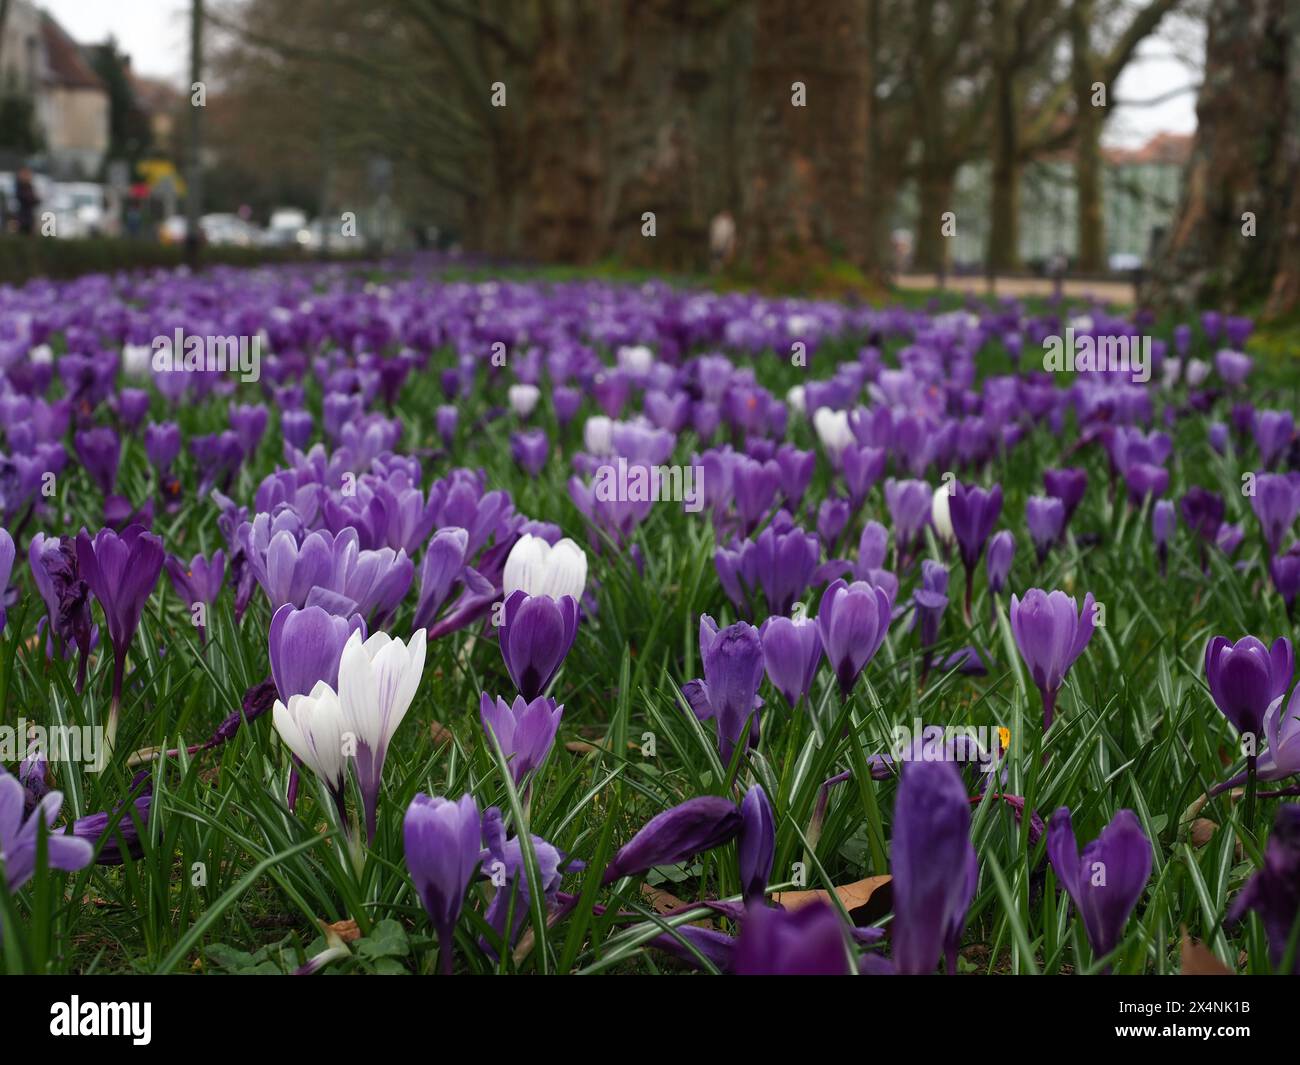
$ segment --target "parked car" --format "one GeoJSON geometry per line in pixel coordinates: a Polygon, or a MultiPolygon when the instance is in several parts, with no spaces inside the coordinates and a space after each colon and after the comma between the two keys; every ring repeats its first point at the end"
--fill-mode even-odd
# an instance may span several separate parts
{"type": "Polygon", "coordinates": [[[206,242],[215,246],[230,246],[249,247],[258,242],[259,232],[256,228],[235,214],[225,213],[215,213],[202,216],[200,220],[200,227],[206,242]]]}
{"type": "Polygon", "coordinates": [[[306,214],[299,209],[283,208],[272,212],[268,225],[262,236],[262,243],[269,247],[309,246],[311,242],[311,235],[306,214]]]}
{"type": "Polygon", "coordinates": [[[64,182],[53,184],[52,194],[56,203],[56,235],[60,237],[91,237],[104,235],[107,230],[106,196],[103,186],[89,182],[64,182]]]}

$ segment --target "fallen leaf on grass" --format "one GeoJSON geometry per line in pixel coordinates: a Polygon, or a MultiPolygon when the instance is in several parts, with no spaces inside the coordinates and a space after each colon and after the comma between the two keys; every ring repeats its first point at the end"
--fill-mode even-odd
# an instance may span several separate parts
{"type": "MultiPolygon", "coordinates": [[[[892,911],[892,876],[882,875],[867,878],[848,884],[836,886],[834,890],[840,901],[857,926],[870,925],[892,911]]],[[[773,895],[772,899],[789,910],[796,910],[818,899],[831,903],[830,895],[826,890],[813,890],[780,892],[773,895]]]]}

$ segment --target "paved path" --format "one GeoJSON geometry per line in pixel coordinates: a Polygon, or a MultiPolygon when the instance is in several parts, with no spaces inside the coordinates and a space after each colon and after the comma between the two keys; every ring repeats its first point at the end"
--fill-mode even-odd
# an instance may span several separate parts
{"type": "MultiPolygon", "coordinates": [[[[1110,281],[1065,280],[1063,284],[1064,294],[1069,297],[1095,297],[1110,303],[1129,305],[1133,303],[1133,286],[1130,282],[1110,281]]],[[[1048,278],[996,278],[994,296],[1002,297],[1051,296],[1054,290],[1053,282],[1048,278]]],[[[987,280],[981,276],[950,276],[947,280],[947,288],[952,291],[982,295],[988,295],[987,280]]],[[[904,274],[897,277],[894,282],[903,289],[934,289],[939,286],[935,275],[904,274]]]]}

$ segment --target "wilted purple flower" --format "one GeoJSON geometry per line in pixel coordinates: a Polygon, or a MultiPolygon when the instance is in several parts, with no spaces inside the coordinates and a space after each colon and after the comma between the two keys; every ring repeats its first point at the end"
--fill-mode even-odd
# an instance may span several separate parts
{"type": "Polygon", "coordinates": [[[1173,501],[1159,500],[1154,506],[1152,512],[1152,529],[1159,563],[1160,575],[1164,576],[1167,568],[1168,542],[1176,526],[1176,516],[1173,501]]]}
{"type": "Polygon", "coordinates": [[[944,956],[948,973],[956,973],[956,956],[967,913],[978,883],[978,859],[969,837],[969,800],[955,764],[945,760],[913,760],[905,762],[896,799],[891,855],[894,905],[893,958],[896,970],[903,974],[931,974],[944,956]]]}
{"type": "MultiPolygon", "coordinates": [[[[1262,732],[1267,742],[1267,750],[1258,754],[1256,769],[1257,780],[1276,781],[1300,773],[1300,687],[1296,687],[1285,706],[1281,697],[1273,701],[1265,713],[1262,732]]],[[[1248,769],[1209,789],[1210,797],[1241,785],[1249,779],[1248,769]]]]}
{"type": "Polygon", "coordinates": [[[1043,473],[1046,495],[1060,499],[1065,508],[1064,524],[1068,525],[1086,492],[1088,480],[1086,470],[1079,468],[1046,469],[1043,473]]]}
{"type": "Polygon", "coordinates": [[[748,907],[731,955],[730,973],[736,975],[775,976],[849,975],[853,973],[851,951],[843,922],[838,912],[828,903],[817,900],[792,911],[766,906],[756,901],[748,907]]]}
{"type": "Polygon", "coordinates": [[[1119,945],[1127,919],[1144,891],[1152,867],[1152,848],[1134,813],[1127,809],[1120,809],[1099,836],[1079,852],[1068,807],[1061,807],[1049,818],[1047,852],[1057,879],[1067,892],[1083,920],[1089,942],[1095,955],[1099,957],[1110,954],[1119,945]]]}
{"type": "Polygon", "coordinates": [[[121,444],[117,435],[112,429],[105,427],[97,427],[76,432],[74,436],[75,450],[82,464],[105,496],[112,493],[116,480],[120,458],[121,444]]]}
{"type": "Polygon", "coordinates": [[[1294,656],[1291,641],[1285,637],[1278,637],[1269,649],[1254,636],[1245,636],[1234,644],[1222,636],[1216,636],[1207,644],[1205,662],[1207,682],[1216,706],[1241,735],[1254,737],[1257,743],[1262,734],[1264,718],[1271,705],[1285,695],[1294,674],[1294,656]]]}
{"type": "Polygon", "coordinates": [[[607,885],[624,877],[640,875],[655,867],[675,865],[701,852],[727,843],[741,831],[743,820],[741,812],[729,799],[716,796],[700,796],[686,801],[654,816],[619,850],[603,872],[602,883],[607,885]]]}
{"type": "Polygon", "coordinates": [[[562,596],[558,601],[546,595],[530,596],[520,589],[505,599],[499,633],[501,649],[507,670],[517,689],[527,702],[531,702],[544,693],[554,678],[576,638],[578,619],[578,606],[571,596],[562,596]]]}
{"type": "Polygon", "coordinates": [[[128,648],[139,624],[143,608],[160,576],[165,554],[161,540],[138,525],[133,525],[120,535],[108,529],[100,530],[93,540],[84,529],[77,535],[76,548],[79,571],[102,608],[107,622],[114,655],[114,679],[107,735],[110,748],[116,733],[117,718],[128,648]]]}
{"type": "Polygon", "coordinates": [[[823,594],[816,619],[823,647],[839,682],[843,696],[847,697],[862,670],[876,654],[884,640],[891,620],[892,610],[888,596],[884,589],[859,581],[849,584],[841,578],[831,583],[823,594]]]}
{"type": "Polygon", "coordinates": [[[78,692],[82,691],[89,654],[97,638],[97,628],[93,625],[91,589],[80,573],[75,542],[71,537],[53,538],[37,532],[30,543],[28,554],[29,568],[38,591],[47,605],[50,646],[47,650],[63,654],[66,645],[75,644],[80,654],[76,686],[78,692]]]}
{"type": "Polygon", "coordinates": [[[147,794],[138,797],[131,803],[111,812],[100,812],[77,819],[72,825],[72,835],[100,849],[95,861],[99,865],[122,865],[127,855],[138,860],[142,855],[141,828],[148,825],[152,796],[147,794]]]}
{"type": "Polygon", "coordinates": [[[494,699],[484,692],[481,697],[480,714],[484,731],[494,734],[516,785],[544,762],[554,743],[564,708],[550,698],[538,697],[527,703],[521,696],[516,696],[512,704],[499,697],[494,699]]]}
{"type": "Polygon", "coordinates": [[[511,456],[523,471],[531,476],[536,476],[545,465],[549,450],[549,444],[545,431],[539,428],[512,433],[510,439],[511,456]]]}
{"type": "Polygon", "coordinates": [[[1061,499],[1053,496],[1033,496],[1026,499],[1026,521],[1040,564],[1044,561],[1051,548],[1059,539],[1065,526],[1066,518],[1065,506],[1061,499]]]}
{"type": "Polygon", "coordinates": [[[94,847],[84,839],[54,830],[62,807],[62,793],[55,791],[45,794],[28,817],[24,810],[25,791],[20,781],[0,767],[0,858],[9,893],[14,893],[21,889],[35,874],[38,843],[37,835],[42,823],[47,831],[46,843],[48,868],[75,872],[91,863],[94,847]]]}
{"type": "Polygon", "coordinates": [[[1251,500],[1251,506],[1260,524],[1271,558],[1277,554],[1283,539],[1294,523],[1296,516],[1300,511],[1300,491],[1289,475],[1264,473],[1256,477],[1254,494],[1251,500]]]}
{"type": "Polygon", "coordinates": [[[769,617],[760,628],[764,662],[768,678],[776,689],[780,691],[792,708],[796,707],[800,699],[809,695],[822,655],[822,645],[817,623],[812,619],[802,616],[797,618],[769,617]]]}
{"type": "Polygon", "coordinates": [[[1081,611],[1076,612],[1075,599],[1058,590],[1048,593],[1034,587],[1028,591],[1022,601],[1012,594],[1010,609],[1010,625],[1020,653],[1043,700],[1045,733],[1052,723],[1057,693],[1066,673],[1088,644],[1095,626],[1095,604],[1091,592],[1087,593],[1081,611]]]}
{"type": "Polygon", "coordinates": [[[724,761],[730,761],[736,747],[748,732],[750,743],[757,738],[757,694],[764,672],[763,648],[758,630],[742,621],[719,631],[712,617],[701,615],[699,636],[704,675],[701,693],[707,716],[715,719],[719,751],[724,761]]]}
{"type": "Polygon", "coordinates": [[[272,675],[280,699],[287,704],[293,695],[309,695],[319,681],[323,681],[337,692],[339,664],[343,649],[353,632],[360,632],[363,640],[366,636],[366,626],[359,613],[347,618],[333,615],[317,605],[300,609],[286,603],[275,611],[269,628],[268,647],[272,675]]]}
{"type": "Polygon", "coordinates": [[[452,966],[453,931],[461,912],[466,891],[480,864],[482,845],[481,821],[478,807],[472,795],[466,794],[457,802],[417,792],[406,812],[403,826],[405,861],[418,895],[432,923],[439,942],[439,964],[441,973],[450,974],[452,966]]]}
{"type": "MultiPolygon", "coordinates": [[[[1293,929],[1300,914],[1300,804],[1285,804],[1278,807],[1265,853],[1264,865],[1255,871],[1229,909],[1228,922],[1236,922],[1247,912],[1252,910],[1259,914],[1268,938],[1270,959],[1275,968],[1283,965],[1290,943],[1293,929]]],[[[1300,958],[1296,959],[1291,973],[1300,973],[1300,958]]]]}
{"type": "Polygon", "coordinates": [[[775,818],[769,799],[761,785],[755,783],[747,792],[741,803],[742,822],[738,843],[738,856],[743,897],[747,900],[763,897],[770,877],[775,854],[775,818]]]}

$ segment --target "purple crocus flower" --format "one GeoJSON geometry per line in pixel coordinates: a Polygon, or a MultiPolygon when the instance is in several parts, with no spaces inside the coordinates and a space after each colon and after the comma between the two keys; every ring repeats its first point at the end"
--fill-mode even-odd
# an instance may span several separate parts
{"type": "Polygon", "coordinates": [[[449,405],[440,405],[435,412],[435,424],[436,430],[445,447],[451,448],[456,435],[459,419],[459,411],[457,407],[449,405]]]}
{"type": "Polygon", "coordinates": [[[439,942],[439,968],[444,975],[452,972],[453,931],[461,912],[466,891],[480,864],[482,845],[481,817],[473,796],[467,793],[458,802],[417,792],[406,812],[403,827],[405,861],[418,895],[432,923],[439,942]]]}
{"type": "Polygon", "coordinates": [[[974,574],[994,525],[1001,513],[1003,498],[1002,487],[996,483],[990,491],[957,483],[948,500],[948,509],[952,530],[957,541],[965,574],[964,616],[969,624],[973,592],[974,574]]]}
{"type": "Polygon", "coordinates": [[[761,785],[755,783],[747,792],[741,803],[742,822],[738,842],[738,856],[743,897],[748,901],[764,896],[770,877],[775,854],[775,818],[769,799],[761,785]]]}
{"type": "Polygon", "coordinates": [[[282,435],[289,445],[298,449],[304,449],[311,438],[314,430],[314,419],[310,412],[303,410],[286,410],[281,415],[280,426],[282,435]]]}
{"type": "Polygon", "coordinates": [[[1021,655],[1042,698],[1044,711],[1044,733],[1051,727],[1057,694],[1066,673],[1088,644],[1095,626],[1095,604],[1091,592],[1087,593],[1081,610],[1076,612],[1075,599],[1058,590],[1048,593],[1034,587],[1028,591],[1022,601],[1012,594],[1010,609],[1010,626],[1021,655]]]}
{"type": "Polygon", "coordinates": [[[109,529],[100,530],[93,540],[84,529],[77,535],[76,544],[78,566],[81,574],[103,610],[108,626],[114,657],[114,676],[107,739],[110,750],[116,734],[117,719],[128,648],[139,624],[143,608],[157,582],[163,565],[165,554],[161,540],[138,525],[132,525],[120,535],[109,529]]]}
{"type": "Polygon", "coordinates": [[[1176,513],[1172,501],[1160,500],[1154,506],[1152,512],[1152,530],[1159,563],[1160,575],[1164,578],[1167,568],[1168,542],[1176,526],[1176,513]]]}
{"type": "MultiPolygon", "coordinates": [[[[500,884],[484,916],[486,921],[508,947],[513,946],[531,905],[530,886],[526,873],[523,849],[517,836],[507,839],[500,811],[494,806],[484,812],[482,830],[485,846],[480,858],[484,872],[500,884]],[[507,931],[506,924],[513,904],[513,917],[511,928],[507,931]]],[[[531,835],[531,843],[538,870],[541,887],[549,904],[555,900],[562,882],[566,856],[539,836],[531,835]]],[[[495,961],[499,956],[485,937],[479,940],[482,949],[495,961]]]]}
{"type": "Polygon", "coordinates": [[[819,504],[817,515],[817,533],[820,540],[826,544],[828,551],[833,551],[851,516],[851,510],[848,501],[830,495],[819,504]]]}
{"type": "Polygon", "coordinates": [[[1203,548],[1204,543],[1215,543],[1225,516],[1225,504],[1222,496],[1198,486],[1192,486],[1179,501],[1180,509],[1184,522],[1201,539],[1203,548]]]}
{"type": "Polygon", "coordinates": [[[817,623],[812,619],[802,616],[797,618],[769,617],[760,628],[764,663],[769,681],[786,699],[793,710],[801,699],[809,695],[822,655],[822,645],[817,623]]]}
{"type": "Polygon", "coordinates": [[[37,532],[29,545],[28,560],[34,582],[49,611],[47,620],[49,639],[47,654],[63,654],[66,646],[75,645],[80,655],[76,685],[78,693],[83,689],[89,654],[97,639],[98,629],[93,625],[91,589],[81,575],[75,541],[71,537],[53,538],[37,532]]]}
{"type": "MultiPolygon", "coordinates": [[[[1268,938],[1270,959],[1275,968],[1283,965],[1300,909],[1300,804],[1285,804],[1278,807],[1265,853],[1264,865],[1254,872],[1229,909],[1228,922],[1237,922],[1247,912],[1252,910],[1259,914],[1268,938]]],[[[1300,974],[1300,957],[1292,968],[1292,974],[1300,974]]]]}
{"type": "MultiPolygon", "coordinates": [[[[1215,636],[1207,645],[1205,659],[1206,676],[1211,695],[1217,707],[1242,736],[1251,736],[1257,744],[1263,732],[1264,718],[1271,705],[1285,695],[1294,674],[1294,655],[1291,641],[1285,637],[1278,637],[1269,649],[1254,636],[1247,636],[1232,644],[1224,636],[1215,636]]],[[[1253,767],[1254,757],[1248,755],[1248,764],[1253,767]]]]}
{"type": "Polygon", "coordinates": [[[839,682],[842,695],[847,698],[860,673],[875,655],[884,641],[891,619],[892,610],[888,595],[884,589],[858,580],[849,585],[841,578],[827,586],[820,603],[817,624],[823,647],[839,682]]]}
{"type": "Polygon", "coordinates": [[[716,721],[719,750],[724,761],[729,762],[737,746],[748,731],[750,744],[757,739],[757,694],[764,672],[764,659],[761,639],[757,629],[745,622],[739,622],[719,631],[711,616],[703,615],[700,622],[699,638],[704,679],[700,687],[702,698],[707,707],[705,713],[716,721]]]}
{"type": "Polygon", "coordinates": [[[1300,543],[1294,543],[1286,552],[1275,557],[1270,564],[1270,576],[1286,607],[1289,617],[1291,616],[1297,596],[1300,596],[1300,543]]]}
{"type": "Polygon", "coordinates": [[[1255,493],[1251,500],[1251,506],[1260,524],[1271,558],[1277,555],[1284,537],[1291,528],[1300,509],[1300,491],[1289,475],[1265,474],[1258,475],[1255,482],[1255,493]]]}
{"type": "Polygon", "coordinates": [[[716,796],[700,796],[686,801],[654,816],[618,851],[603,873],[602,883],[608,885],[624,877],[640,875],[655,867],[676,865],[701,852],[727,843],[741,831],[743,820],[741,812],[731,800],[716,796]]]}
{"type": "Polygon", "coordinates": [[[756,901],[748,907],[731,954],[730,972],[735,975],[771,976],[820,975],[849,975],[853,972],[851,951],[843,922],[838,912],[828,903],[818,900],[792,911],[766,906],[756,901]]]}
{"type": "Polygon", "coordinates": [[[269,628],[268,647],[272,675],[280,699],[287,704],[292,695],[309,695],[318,682],[323,681],[337,692],[339,664],[342,652],[353,632],[360,632],[363,640],[367,636],[365,622],[358,613],[346,618],[332,614],[317,605],[300,609],[286,603],[275,611],[269,628]]]}
{"type": "Polygon", "coordinates": [[[1140,507],[1148,497],[1162,495],[1168,487],[1169,479],[1169,472],[1165,467],[1154,464],[1138,462],[1127,466],[1124,470],[1124,477],[1130,503],[1136,507],[1140,507]]]}
{"type": "Polygon", "coordinates": [[[1053,545],[1059,540],[1065,526],[1066,516],[1065,506],[1061,499],[1053,496],[1033,496],[1026,499],[1026,521],[1040,564],[1045,560],[1053,545]]]}
{"type": "Polygon", "coordinates": [[[25,814],[25,790],[19,780],[0,767],[0,861],[10,894],[19,891],[35,874],[39,832],[42,821],[47,832],[46,841],[48,868],[68,871],[77,871],[89,865],[93,856],[93,844],[77,836],[57,831],[54,826],[62,807],[62,793],[55,791],[48,792],[37,803],[30,815],[25,814]]]}
{"type": "Polygon", "coordinates": [[[783,444],[776,452],[774,459],[778,465],[781,491],[786,503],[792,511],[798,508],[810,482],[816,467],[816,453],[811,450],[802,451],[789,444],[783,444]]]}
{"type": "Polygon", "coordinates": [[[1135,814],[1129,809],[1120,809],[1099,836],[1079,852],[1068,807],[1060,807],[1050,818],[1048,826],[1047,853],[1057,879],[1067,892],[1083,920],[1089,942],[1095,955],[1101,957],[1110,954],[1119,945],[1127,919],[1144,891],[1152,867],[1152,848],[1135,814]]]}
{"type": "Polygon", "coordinates": [[[181,446],[181,434],[179,426],[173,422],[163,422],[146,425],[144,436],[146,455],[160,475],[166,475],[179,454],[181,446]]]}
{"type": "Polygon", "coordinates": [[[956,973],[956,953],[978,880],[978,859],[969,837],[970,817],[968,796],[955,764],[944,760],[914,760],[905,762],[897,794],[891,853],[895,918],[893,937],[893,960],[897,972],[908,975],[933,973],[941,957],[945,958],[948,973],[956,973]]]}
{"type": "Polygon", "coordinates": [[[413,626],[427,628],[438,614],[456,581],[460,578],[465,567],[468,538],[467,530],[457,527],[447,527],[438,530],[430,540],[420,567],[420,582],[413,626]]]}
{"type": "Polygon", "coordinates": [[[1065,509],[1064,524],[1068,525],[1086,492],[1088,480],[1086,470],[1079,468],[1046,469],[1043,474],[1046,494],[1061,501],[1065,509]]]}
{"type": "Polygon", "coordinates": [[[546,697],[538,697],[527,703],[521,696],[516,696],[512,704],[499,697],[495,699],[483,692],[480,704],[480,716],[485,733],[493,734],[509,767],[515,784],[519,785],[528,774],[538,768],[544,762],[554,743],[565,707],[546,697]]]}
{"type": "Polygon", "coordinates": [[[1278,457],[1282,455],[1290,445],[1295,434],[1294,417],[1290,411],[1266,410],[1259,410],[1254,412],[1251,424],[1251,431],[1260,454],[1261,464],[1266,468],[1271,467],[1278,457]]]}
{"type": "MultiPolygon", "coordinates": [[[[1284,708],[1283,698],[1274,700],[1265,713],[1262,729],[1268,748],[1257,756],[1256,779],[1263,781],[1276,781],[1300,773],[1300,687],[1296,687],[1284,708]]],[[[1207,794],[1211,797],[1246,783],[1250,773],[1246,770],[1211,788],[1207,794]]]]}
{"type": "Polygon", "coordinates": [[[927,559],[922,562],[922,583],[913,593],[915,612],[914,628],[919,629],[924,661],[924,668],[928,670],[929,650],[937,640],[940,625],[949,601],[948,592],[949,575],[947,567],[936,561],[927,559]]]}
{"type": "Polygon", "coordinates": [[[915,480],[898,481],[892,478],[885,482],[884,493],[887,507],[892,518],[895,543],[900,560],[898,570],[901,574],[906,567],[905,562],[909,561],[912,546],[921,533],[931,513],[932,493],[925,481],[915,480]]]}
{"type": "Polygon", "coordinates": [[[989,542],[985,565],[990,593],[997,596],[1005,587],[1015,552],[1015,539],[1009,530],[1001,530],[993,535],[989,542]]]}
{"type": "Polygon", "coordinates": [[[175,556],[168,556],[164,564],[176,594],[190,609],[201,640],[205,639],[206,622],[204,618],[207,607],[211,605],[220,593],[225,573],[225,554],[219,549],[214,552],[209,560],[200,555],[195,555],[188,564],[175,556]],[[203,613],[194,613],[194,607],[203,606],[203,613]]]}
{"type": "Polygon", "coordinates": [[[571,596],[562,596],[558,601],[546,595],[530,596],[521,589],[512,593],[504,602],[499,637],[503,658],[508,672],[520,694],[530,703],[544,693],[554,678],[573,644],[577,632],[578,618],[578,605],[571,596]]]}
{"type": "Polygon", "coordinates": [[[108,866],[123,864],[127,855],[138,860],[143,854],[140,827],[148,825],[152,796],[147,794],[138,797],[128,806],[122,806],[111,812],[106,811],[88,815],[72,822],[72,835],[86,841],[99,850],[95,863],[108,866]]]}
{"type": "Polygon", "coordinates": [[[510,439],[511,456],[518,466],[528,475],[535,477],[545,465],[549,451],[549,442],[544,430],[537,428],[512,433],[510,439]]]}
{"type": "Polygon", "coordinates": [[[111,495],[116,482],[121,450],[121,443],[116,433],[108,427],[96,427],[74,433],[74,443],[76,452],[82,464],[105,496],[111,495]]]}
{"type": "Polygon", "coordinates": [[[250,457],[254,455],[265,433],[269,418],[269,412],[265,405],[238,405],[232,404],[229,409],[229,421],[231,429],[238,440],[243,456],[250,457]]]}
{"type": "Polygon", "coordinates": [[[820,559],[820,545],[817,537],[796,527],[784,532],[777,532],[769,524],[754,541],[754,548],[745,561],[749,570],[762,588],[771,614],[786,614],[807,588],[820,559]]]}
{"type": "Polygon", "coordinates": [[[849,495],[851,506],[855,511],[865,499],[870,490],[883,474],[886,462],[886,454],[883,448],[848,445],[840,454],[840,466],[849,495]]]}
{"type": "Polygon", "coordinates": [[[16,549],[12,538],[7,530],[0,528],[0,634],[4,630],[7,620],[7,601],[9,584],[16,555],[16,549]]]}

